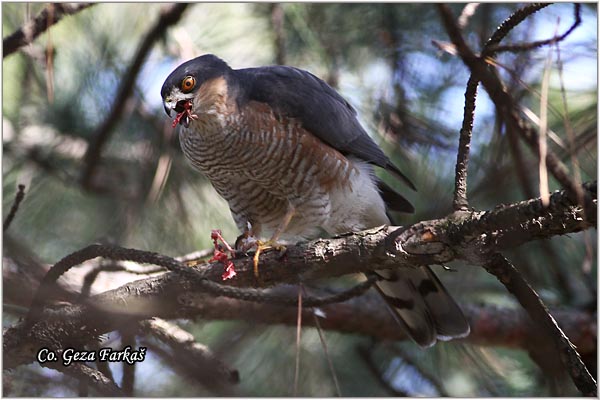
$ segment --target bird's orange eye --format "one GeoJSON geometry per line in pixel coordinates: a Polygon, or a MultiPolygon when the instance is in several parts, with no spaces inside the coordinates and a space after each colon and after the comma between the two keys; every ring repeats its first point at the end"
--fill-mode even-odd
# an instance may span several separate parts
{"type": "Polygon", "coordinates": [[[181,86],[182,91],[186,93],[192,90],[195,86],[196,82],[195,78],[191,76],[188,76],[183,79],[181,86]]]}

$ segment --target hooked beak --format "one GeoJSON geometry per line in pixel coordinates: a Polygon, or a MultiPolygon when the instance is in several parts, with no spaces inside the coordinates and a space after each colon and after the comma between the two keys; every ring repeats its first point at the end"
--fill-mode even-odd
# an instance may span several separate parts
{"type": "Polygon", "coordinates": [[[193,100],[190,98],[181,98],[181,96],[168,96],[163,99],[163,107],[166,113],[170,118],[173,110],[177,113],[173,121],[172,126],[174,128],[179,124],[180,124],[187,128],[190,124],[190,120],[194,120],[199,119],[197,115],[193,114],[192,110],[193,104],[193,100]]]}
{"type": "Polygon", "coordinates": [[[164,105],[164,109],[166,113],[170,118],[171,116],[171,114],[172,108],[165,103],[164,105]]]}
{"type": "Polygon", "coordinates": [[[188,107],[185,106],[190,103],[191,103],[191,99],[182,98],[178,98],[177,96],[173,97],[169,96],[163,100],[163,106],[166,113],[170,118],[173,110],[178,113],[185,111],[188,107]]]}
{"type": "Polygon", "coordinates": [[[166,113],[169,117],[171,117],[171,113],[173,109],[175,109],[177,103],[173,101],[169,101],[170,99],[168,98],[164,100],[163,101],[163,106],[166,113]]]}

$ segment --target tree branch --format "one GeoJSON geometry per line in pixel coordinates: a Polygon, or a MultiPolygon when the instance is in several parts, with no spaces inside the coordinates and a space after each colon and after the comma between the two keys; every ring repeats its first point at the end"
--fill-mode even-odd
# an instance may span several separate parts
{"type": "MultiPolygon", "coordinates": [[[[497,109],[502,114],[508,129],[514,129],[522,137],[532,150],[539,158],[538,143],[538,134],[525,120],[521,118],[519,109],[511,96],[506,90],[499,77],[485,60],[486,54],[482,53],[481,57],[477,56],[466,43],[454,18],[450,9],[445,5],[438,5],[438,9],[447,32],[458,54],[471,72],[483,85],[497,109]]],[[[577,202],[577,184],[569,175],[567,168],[553,152],[548,151],[546,157],[546,164],[548,169],[559,182],[568,192],[572,200],[577,202]]],[[[533,12],[534,8],[546,5],[531,5],[527,12],[518,12],[526,9],[520,10],[513,15],[519,15],[509,23],[501,25],[486,45],[492,46],[500,41],[508,32],[513,27],[533,12]],[[501,29],[506,25],[507,28],[501,29]]],[[[585,212],[594,212],[592,204],[584,204],[585,212]]]]}
{"type": "Polygon", "coordinates": [[[178,22],[189,4],[185,3],[175,3],[164,8],[155,24],[145,36],[121,81],[113,104],[111,110],[102,123],[96,130],[92,136],[93,140],[90,144],[84,157],[85,163],[81,177],[82,185],[86,188],[93,186],[91,181],[96,167],[100,160],[102,149],[109,138],[115,125],[121,116],[125,103],[129,97],[135,84],[137,75],[141,69],[143,63],[155,42],[161,38],[168,28],[178,22]]]}
{"type": "MultiPolygon", "coordinates": [[[[288,267],[281,270],[282,259],[277,255],[266,253],[261,264],[261,279],[258,283],[248,272],[253,270],[252,258],[246,257],[234,261],[238,277],[230,283],[236,286],[270,286],[281,283],[295,283],[302,279],[315,279],[371,270],[446,263],[459,258],[475,264],[487,262],[487,255],[509,247],[514,247],[532,240],[580,231],[595,225],[596,215],[584,214],[581,208],[573,204],[564,191],[557,191],[551,196],[549,207],[543,207],[540,199],[530,200],[484,212],[467,212],[441,219],[421,222],[409,227],[382,227],[330,239],[321,239],[288,247],[283,263],[288,267]]],[[[159,254],[114,246],[91,245],[60,260],[45,276],[35,297],[26,320],[29,325],[36,321],[49,292],[58,278],[71,268],[93,258],[102,257],[116,261],[123,260],[159,265],[185,276],[207,292],[252,301],[268,301],[295,304],[294,300],[274,298],[252,288],[241,291],[229,286],[217,284],[220,280],[220,268],[203,267],[196,269],[190,268],[176,260],[159,254]]],[[[586,196],[592,204],[596,202],[596,182],[584,185],[586,196]]],[[[306,301],[307,306],[319,305],[306,301]]]]}
{"type": "MultiPolygon", "coordinates": [[[[223,297],[216,297],[200,292],[198,287],[184,277],[173,272],[129,283],[119,288],[91,297],[89,302],[78,305],[68,305],[59,309],[45,309],[42,320],[30,329],[24,329],[21,323],[7,329],[4,334],[4,368],[14,368],[34,361],[36,351],[50,343],[67,345],[82,341],[81,337],[92,334],[97,335],[118,329],[124,324],[153,317],[172,319],[195,317],[224,320],[245,320],[255,323],[296,325],[297,313],[294,307],[244,301],[223,297]]],[[[529,349],[537,346],[539,339],[539,329],[523,311],[514,309],[468,305],[461,305],[471,327],[471,334],[462,341],[479,345],[529,349]]],[[[320,307],[326,317],[319,320],[321,327],[328,330],[372,336],[380,339],[403,340],[407,339],[374,291],[342,303],[320,307]]],[[[596,351],[596,325],[594,315],[574,310],[559,310],[552,313],[582,354],[588,354],[596,351]]],[[[303,309],[304,326],[313,326],[312,309],[303,309]]],[[[297,287],[285,286],[277,289],[278,293],[296,293],[297,287]]]]}
{"type": "Polygon", "coordinates": [[[463,121],[462,127],[460,133],[455,174],[455,187],[453,203],[453,207],[455,211],[465,211],[468,209],[467,188],[467,175],[470,145],[473,128],[475,113],[475,104],[477,92],[478,82],[472,75],[469,79],[464,97],[465,101],[463,121]]]}
{"type": "Polygon", "coordinates": [[[79,380],[95,390],[102,396],[107,397],[124,397],[124,394],[116,384],[99,371],[80,363],[74,363],[67,367],[58,362],[59,363],[46,363],[44,366],[60,371],[79,380]]]}
{"type": "Polygon", "coordinates": [[[144,321],[140,324],[143,332],[152,335],[162,342],[166,344],[173,350],[175,358],[181,363],[185,363],[185,368],[190,370],[192,376],[206,387],[213,388],[218,387],[225,388],[228,384],[235,383],[239,383],[239,376],[238,371],[228,366],[221,360],[207,347],[197,342],[192,334],[187,332],[175,324],[161,319],[154,318],[150,320],[144,321]]]}
{"type": "Polygon", "coordinates": [[[499,43],[515,28],[528,17],[540,10],[553,4],[551,3],[530,3],[518,9],[499,25],[495,31],[485,44],[485,49],[490,49],[499,43]]]}
{"type": "Polygon", "coordinates": [[[22,47],[33,42],[39,35],[43,33],[53,25],[57,23],[65,16],[72,15],[93,5],[95,3],[51,3],[34,19],[29,21],[23,26],[7,37],[3,39],[3,58],[15,52],[22,47]]]}
{"type": "MultiPolygon", "coordinates": [[[[596,225],[591,215],[584,216],[581,208],[572,204],[563,190],[552,194],[549,208],[543,208],[538,198],[484,212],[474,212],[442,219],[422,222],[409,227],[383,227],[330,239],[321,239],[288,247],[284,260],[277,252],[265,253],[261,260],[261,281],[257,283],[254,277],[252,256],[233,260],[238,274],[235,279],[228,281],[232,286],[221,285],[222,265],[208,264],[197,267],[188,267],[169,257],[143,251],[107,246],[94,245],[66,257],[54,266],[45,277],[25,321],[7,330],[4,337],[5,368],[31,361],[36,346],[57,348],[74,342],[86,343],[102,333],[114,330],[125,323],[152,317],[174,318],[190,311],[183,293],[190,292],[201,294],[208,300],[217,296],[235,297],[242,300],[294,305],[296,296],[282,295],[276,291],[237,288],[233,286],[270,286],[283,283],[297,283],[309,280],[386,268],[410,268],[416,265],[438,264],[460,259],[475,263],[487,262],[487,255],[504,248],[511,247],[536,239],[579,231],[596,225]],[[94,296],[81,305],[58,308],[44,307],[48,299],[47,294],[58,277],[72,267],[82,262],[99,256],[114,260],[127,260],[164,266],[174,272],[125,285],[118,289],[94,296]]],[[[596,201],[596,184],[584,184],[586,195],[596,201]]]]}
{"type": "MultiPolygon", "coordinates": [[[[468,209],[467,187],[468,164],[471,139],[475,114],[475,104],[479,79],[477,75],[472,72],[467,84],[465,95],[465,101],[463,121],[459,141],[455,174],[455,187],[453,205],[455,211],[463,211],[468,209]]],[[[491,54],[490,47],[501,41],[508,33],[528,16],[549,4],[533,4],[521,8],[505,21],[500,26],[487,42],[483,50],[483,54],[491,54]]],[[[455,46],[459,41],[462,47],[463,54],[468,54],[469,57],[475,57],[463,40],[459,30],[465,25],[461,21],[462,15],[458,22],[453,25],[452,33],[455,37],[455,46]]],[[[447,6],[438,5],[439,9],[448,25],[453,18],[447,6]]]]}
{"type": "MultiPolygon", "coordinates": [[[[471,333],[461,341],[478,345],[528,349],[537,346],[539,337],[539,327],[533,323],[527,313],[519,309],[462,304],[461,307],[471,326],[471,333]]],[[[372,291],[366,294],[338,304],[319,307],[326,317],[318,319],[322,328],[347,333],[355,333],[374,337],[381,340],[407,340],[406,336],[383,304],[378,294],[372,291]]],[[[293,327],[296,325],[297,311],[292,307],[268,304],[262,304],[221,297],[209,297],[197,292],[190,291],[181,294],[180,302],[191,308],[185,313],[191,313],[201,318],[223,320],[242,320],[267,324],[285,324],[293,327]]],[[[552,311],[557,320],[582,354],[596,353],[596,315],[574,309],[561,309],[552,311]]],[[[311,317],[312,309],[303,309],[304,326],[315,326],[311,317]]],[[[278,290],[282,292],[295,293],[298,286],[287,285],[278,290]]]]}
{"type": "MultiPolygon", "coordinates": [[[[508,45],[502,45],[497,44],[487,47],[489,52],[495,54],[502,52],[520,52],[532,50],[543,46],[557,43],[563,40],[571,34],[576,27],[580,25],[581,21],[581,4],[575,2],[574,7],[574,22],[564,33],[545,40],[541,40],[528,43],[523,43],[508,45]]],[[[548,3],[543,6],[549,5],[548,3]]]]}
{"type": "Polygon", "coordinates": [[[597,392],[596,382],[589,372],[572,344],[559,326],[537,294],[529,285],[514,266],[500,254],[493,254],[488,263],[483,265],[487,271],[496,276],[517,299],[532,319],[542,328],[539,332],[543,335],[551,335],[556,349],[560,353],[559,357],[578,389],[586,396],[596,396],[597,392]]]}
{"type": "Polygon", "coordinates": [[[25,185],[19,184],[17,194],[16,192],[15,198],[10,210],[3,223],[3,232],[7,232],[6,231],[12,222],[18,210],[20,204],[25,196],[25,185]]]}

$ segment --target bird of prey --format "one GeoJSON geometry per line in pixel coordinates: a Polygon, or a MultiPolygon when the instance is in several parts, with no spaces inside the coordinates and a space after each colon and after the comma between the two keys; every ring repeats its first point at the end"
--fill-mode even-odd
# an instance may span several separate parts
{"type": "MultiPolygon", "coordinates": [[[[213,55],[203,55],[180,65],[168,76],[161,89],[164,108],[169,117],[176,111],[174,125],[181,125],[179,136],[183,153],[193,166],[208,178],[218,193],[227,201],[236,224],[241,232],[259,238],[271,237],[271,242],[313,238],[322,230],[333,235],[390,224],[388,211],[413,212],[414,208],[405,198],[375,176],[374,167],[383,168],[413,189],[413,184],[390,160],[370,137],[358,121],[356,111],[346,100],[325,82],[307,71],[287,66],[272,66],[234,70],[224,61],[213,55]]],[[[376,271],[380,278],[376,285],[400,324],[416,343],[425,347],[433,345],[436,341],[466,336],[469,332],[469,326],[460,309],[428,266],[376,271]]]]}

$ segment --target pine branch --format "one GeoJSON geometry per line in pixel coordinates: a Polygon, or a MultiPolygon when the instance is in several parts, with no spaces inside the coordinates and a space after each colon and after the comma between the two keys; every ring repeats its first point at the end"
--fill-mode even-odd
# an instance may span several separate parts
{"type": "MultiPolygon", "coordinates": [[[[190,310],[189,292],[199,294],[209,299],[221,296],[272,305],[296,306],[296,297],[274,291],[243,288],[250,286],[271,286],[284,283],[299,283],[314,279],[387,268],[411,268],[415,265],[438,264],[460,259],[474,264],[484,265],[489,254],[537,239],[575,232],[595,226],[595,216],[584,214],[582,208],[573,204],[564,190],[552,194],[549,207],[542,208],[540,198],[497,208],[491,211],[466,213],[432,221],[426,221],[407,227],[383,227],[330,239],[320,239],[288,247],[284,260],[275,252],[267,253],[261,258],[260,283],[254,279],[252,256],[233,260],[238,274],[229,287],[221,284],[222,265],[206,264],[195,268],[189,267],[172,258],[149,252],[112,246],[93,245],[67,256],[53,267],[44,278],[26,320],[8,329],[4,335],[5,367],[12,367],[31,361],[35,350],[44,347],[56,348],[74,343],[89,343],[100,334],[112,331],[135,319],[143,320],[152,317],[175,318],[190,310]],[[46,306],[56,281],[63,273],[85,261],[97,257],[163,266],[172,272],[157,277],[135,282],[95,296],[78,306],[66,306],[58,309],[46,306]]],[[[596,182],[582,186],[590,201],[596,202],[596,182]]],[[[306,307],[316,305],[308,295],[303,302],[306,307]]],[[[331,297],[341,302],[349,297],[332,295],[331,297]]],[[[351,296],[359,296],[363,291],[355,291],[351,296]]]]}
{"type": "Polygon", "coordinates": [[[25,196],[25,185],[19,184],[17,193],[16,193],[14,201],[12,206],[8,214],[4,220],[3,225],[3,232],[6,232],[8,228],[12,222],[19,208],[20,203],[21,203],[25,196]]]}
{"type": "MultiPolygon", "coordinates": [[[[470,70],[472,75],[482,84],[497,109],[507,124],[507,128],[515,130],[518,134],[529,146],[534,153],[539,157],[538,138],[538,132],[522,118],[518,105],[506,89],[495,70],[489,67],[484,51],[480,57],[474,53],[465,40],[456,21],[449,7],[445,5],[438,5],[443,24],[456,52],[470,70]]],[[[569,193],[571,199],[576,202],[578,186],[570,176],[567,168],[553,152],[548,151],[545,157],[548,170],[569,193]]],[[[500,30],[497,33],[497,39],[494,34],[488,43],[490,47],[500,41],[508,31],[500,30]]],[[[527,16],[536,11],[535,6],[520,15],[523,19],[516,18],[514,26],[527,16]]],[[[588,203],[583,203],[586,212],[595,212],[593,205],[588,203]]],[[[538,7],[546,6],[543,4],[538,7]]]]}
{"type": "Polygon", "coordinates": [[[93,5],[93,3],[79,3],[75,4],[69,3],[51,3],[34,19],[29,21],[9,36],[3,39],[3,58],[15,52],[20,48],[33,42],[38,36],[46,31],[53,25],[59,22],[63,17],[77,13],[93,5]]]}

